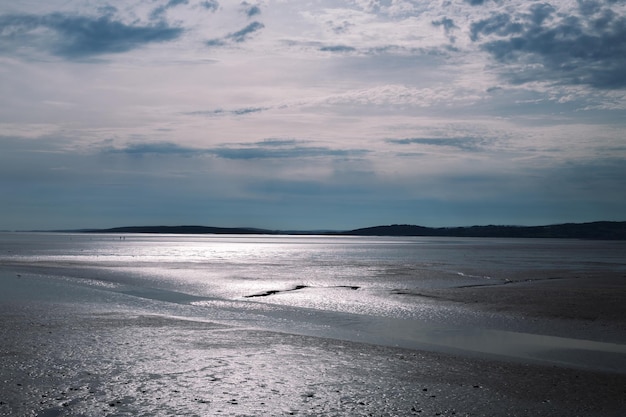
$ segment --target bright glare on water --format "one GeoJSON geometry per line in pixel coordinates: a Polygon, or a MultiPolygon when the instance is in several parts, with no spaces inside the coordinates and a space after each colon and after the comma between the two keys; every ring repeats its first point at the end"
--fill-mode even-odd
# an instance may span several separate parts
{"type": "Polygon", "coordinates": [[[200,297],[268,303],[374,315],[410,316],[421,312],[422,305],[399,295],[419,293],[420,289],[439,288],[456,286],[496,284],[518,279],[550,277],[565,271],[626,270],[624,255],[626,248],[623,242],[593,242],[570,240],[498,239],[396,237],[251,236],[235,235],[123,235],[71,234],[5,234],[0,253],[0,262],[54,268],[90,268],[89,279],[99,278],[111,283],[122,285],[154,286],[159,289],[177,291],[200,297]]]}
{"type": "MultiPolygon", "coordinates": [[[[412,347],[420,343],[445,345],[483,352],[513,352],[516,345],[522,357],[533,349],[519,346],[549,346],[552,350],[561,348],[562,341],[494,329],[508,327],[489,315],[441,303],[419,293],[431,289],[465,286],[497,285],[519,280],[553,278],[601,271],[626,272],[626,243],[571,240],[399,237],[254,236],[244,235],[185,235],[0,233],[0,266],[17,268],[45,276],[55,276],[81,286],[148,300],[171,303],[191,310],[176,310],[176,314],[200,316],[210,320],[235,320],[246,325],[312,334],[345,338],[412,347]]],[[[626,353],[622,347],[596,345],[596,349],[626,353]]]]}

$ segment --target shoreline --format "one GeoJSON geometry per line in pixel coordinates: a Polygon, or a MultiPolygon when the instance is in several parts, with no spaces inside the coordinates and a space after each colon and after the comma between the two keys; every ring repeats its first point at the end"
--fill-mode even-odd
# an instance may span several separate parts
{"type": "Polygon", "coordinates": [[[563,285],[566,279],[537,279],[512,281],[505,284],[451,287],[410,292],[395,292],[399,297],[421,298],[423,316],[411,318],[377,316],[288,306],[263,302],[248,302],[245,296],[240,300],[225,300],[200,297],[179,292],[147,287],[117,287],[97,279],[79,278],[77,274],[66,275],[65,268],[50,270],[39,266],[32,268],[0,267],[0,276],[8,285],[0,295],[0,303],[13,299],[88,303],[98,300],[153,312],[233,324],[246,327],[262,318],[260,325],[252,324],[255,328],[309,336],[313,336],[421,350],[432,350],[464,355],[493,357],[520,362],[530,362],[626,373],[626,293],[626,282],[619,273],[603,279],[611,285],[613,304],[606,302],[607,289],[595,281],[598,277],[575,278],[576,285],[563,285]],[[565,354],[576,348],[588,351],[589,364],[572,354],[557,358],[545,351],[559,349],[565,354]],[[602,360],[603,354],[615,352],[625,355],[614,367],[610,360],[602,360]],[[608,309],[612,315],[590,320],[589,316],[608,309]],[[542,284],[556,285],[557,295],[546,291],[542,284]],[[542,308],[556,309],[560,314],[545,313],[542,308]],[[563,296],[566,291],[574,292],[575,298],[563,296]]]}

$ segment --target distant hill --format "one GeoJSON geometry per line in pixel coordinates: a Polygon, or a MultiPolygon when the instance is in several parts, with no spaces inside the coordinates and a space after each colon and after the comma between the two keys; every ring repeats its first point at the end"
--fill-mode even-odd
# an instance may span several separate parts
{"type": "Polygon", "coordinates": [[[538,226],[518,226],[496,225],[460,227],[449,227],[435,228],[413,225],[392,225],[368,227],[347,231],[286,231],[249,228],[230,228],[199,226],[141,226],[119,227],[107,229],[99,229],[81,230],[81,232],[102,233],[141,233],[164,234],[265,234],[314,235],[312,234],[363,236],[429,236],[452,237],[550,238],[610,240],[626,240],[626,222],[618,222],[601,221],[586,223],[572,223],[538,226]]]}
{"type": "Polygon", "coordinates": [[[135,233],[158,234],[277,234],[281,232],[262,229],[250,228],[226,228],[218,227],[196,226],[130,226],[126,227],[120,227],[105,229],[98,229],[84,230],[84,232],[97,233],[135,233]]]}
{"type": "Polygon", "coordinates": [[[564,238],[610,240],[626,240],[626,222],[614,222],[602,221],[600,222],[559,224],[542,226],[501,226],[495,225],[463,227],[433,228],[411,225],[400,225],[378,226],[353,230],[343,233],[348,235],[371,236],[432,236],[455,237],[502,237],[525,238],[564,238]]]}

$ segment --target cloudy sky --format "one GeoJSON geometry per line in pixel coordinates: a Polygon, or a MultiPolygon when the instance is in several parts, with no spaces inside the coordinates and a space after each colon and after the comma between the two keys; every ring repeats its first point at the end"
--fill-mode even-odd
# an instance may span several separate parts
{"type": "Polygon", "coordinates": [[[22,0],[0,4],[0,229],[35,229],[192,224],[290,229],[348,229],[381,224],[404,223],[434,226],[489,224],[524,225],[626,219],[626,0],[570,0],[539,2],[524,0],[409,1],[405,0],[249,1],[205,0],[22,0]]]}

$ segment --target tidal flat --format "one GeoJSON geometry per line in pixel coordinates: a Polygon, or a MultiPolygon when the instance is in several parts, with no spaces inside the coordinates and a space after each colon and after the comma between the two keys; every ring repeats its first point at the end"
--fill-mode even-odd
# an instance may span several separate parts
{"type": "MultiPolygon", "coordinates": [[[[526,248],[525,257],[518,261],[501,241],[476,241],[406,240],[304,240],[253,238],[223,240],[131,237],[122,243],[71,236],[62,248],[18,235],[22,246],[13,244],[0,255],[0,416],[293,416],[623,416],[626,411],[626,290],[620,244],[612,255],[589,255],[578,264],[571,259],[564,269],[561,253],[554,252],[546,259],[528,261],[535,247],[526,241],[507,244],[526,248]],[[456,256],[470,249],[474,255],[470,264],[456,256]]],[[[539,242],[540,250],[564,246],[567,253],[572,251],[571,243],[539,242]]]]}
{"type": "Polygon", "coordinates": [[[543,366],[381,346],[330,339],[232,327],[174,317],[118,311],[82,311],[71,306],[42,305],[20,309],[3,307],[1,324],[2,354],[0,413],[5,416],[197,416],[225,415],[234,416],[302,415],[307,416],[429,415],[460,416],[621,416],[625,409],[626,375],[550,366],[543,366]]]}

